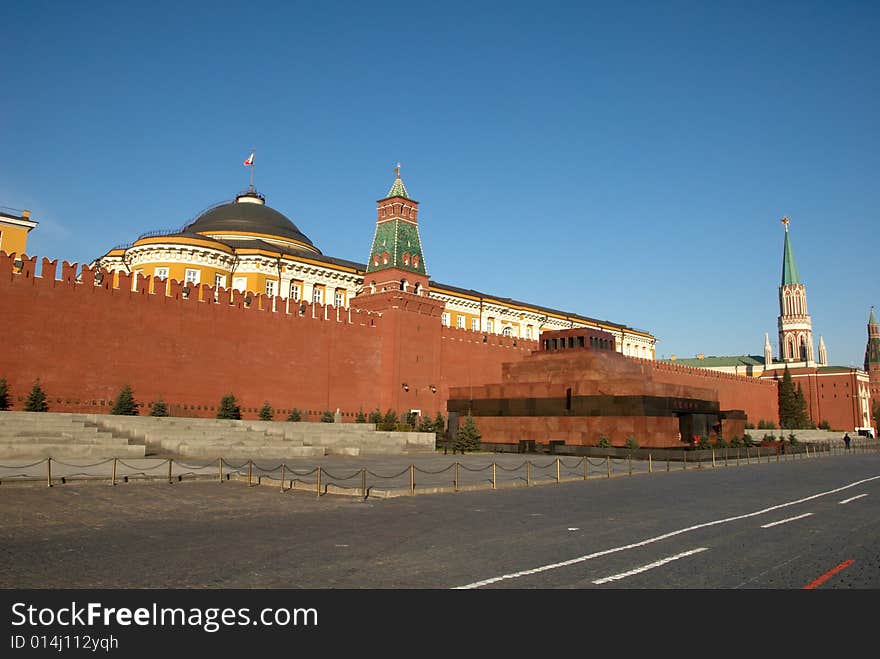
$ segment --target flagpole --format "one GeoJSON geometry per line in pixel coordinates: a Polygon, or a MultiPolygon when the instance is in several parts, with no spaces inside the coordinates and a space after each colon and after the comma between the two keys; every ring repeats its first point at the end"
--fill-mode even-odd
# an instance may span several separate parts
{"type": "Polygon", "coordinates": [[[252,151],[253,156],[253,160],[251,164],[250,185],[251,191],[255,191],[254,184],[255,159],[255,151],[252,151]]]}

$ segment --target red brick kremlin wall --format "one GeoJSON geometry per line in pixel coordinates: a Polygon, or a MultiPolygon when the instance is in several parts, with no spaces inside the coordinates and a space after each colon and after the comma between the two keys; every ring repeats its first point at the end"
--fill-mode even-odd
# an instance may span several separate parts
{"type": "Polygon", "coordinates": [[[255,418],[266,400],[277,410],[275,419],[283,419],[294,406],[308,419],[317,420],[323,411],[340,409],[346,421],[353,421],[358,410],[393,409],[400,414],[414,408],[431,415],[445,410],[449,387],[496,381],[501,377],[501,364],[522,358],[537,347],[537,342],[490,335],[442,327],[437,300],[405,293],[384,293],[353,300],[351,310],[319,305],[287,306],[287,300],[251,294],[250,306],[241,292],[219,289],[214,303],[214,289],[203,284],[186,297],[181,283],[138,276],[134,286],[130,275],[118,275],[118,288],[112,288],[113,275],[105,271],[102,285],[94,286],[96,273],[83,265],[79,284],[77,264],[61,263],[43,259],[39,277],[36,257],[25,257],[18,273],[12,257],[0,251],[0,325],[4,334],[0,350],[0,375],[10,386],[14,409],[21,409],[36,377],[48,394],[51,411],[108,413],[123,384],[131,384],[136,400],[145,404],[162,397],[174,415],[213,417],[222,396],[234,392],[246,418],[255,418]]]}

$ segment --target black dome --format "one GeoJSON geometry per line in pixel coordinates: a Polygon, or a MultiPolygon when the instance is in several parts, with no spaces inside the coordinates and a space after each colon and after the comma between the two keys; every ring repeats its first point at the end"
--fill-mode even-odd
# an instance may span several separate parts
{"type": "Polygon", "coordinates": [[[254,194],[248,194],[237,197],[234,201],[216,206],[206,211],[184,228],[185,232],[209,233],[236,232],[271,235],[304,243],[320,253],[309,238],[299,230],[293,222],[281,213],[263,203],[262,197],[254,194]]]}

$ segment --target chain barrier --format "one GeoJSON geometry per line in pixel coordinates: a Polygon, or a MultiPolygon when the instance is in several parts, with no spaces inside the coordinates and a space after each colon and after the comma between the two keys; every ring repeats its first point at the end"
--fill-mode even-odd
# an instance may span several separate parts
{"type": "MultiPolygon", "coordinates": [[[[618,475],[622,464],[625,473],[654,473],[652,457],[650,453],[644,467],[634,471],[632,456],[620,457],[609,455],[596,459],[584,456],[571,463],[559,457],[546,464],[538,464],[528,460],[512,467],[495,462],[473,467],[458,461],[440,469],[427,469],[411,464],[395,474],[379,474],[363,467],[347,475],[335,475],[318,466],[311,469],[293,469],[282,463],[272,467],[255,463],[251,459],[236,466],[219,457],[214,463],[196,464],[178,462],[173,459],[135,458],[136,462],[153,461],[153,465],[135,464],[119,458],[110,458],[87,464],[71,463],[50,458],[18,465],[0,465],[0,469],[17,470],[13,473],[0,475],[0,482],[21,479],[44,480],[50,485],[75,480],[108,478],[104,475],[83,471],[113,463],[110,483],[115,486],[118,481],[128,482],[130,478],[155,476],[156,469],[167,468],[167,482],[203,477],[205,472],[213,470],[217,479],[218,465],[220,482],[232,474],[247,474],[249,484],[253,484],[253,477],[281,483],[282,491],[296,489],[300,486],[311,487],[320,497],[330,483],[344,491],[357,491],[366,498],[375,485],[368,486],[367,477],[389,481],[409,475],[409,484],[392,487],[416,493],[415,473],[436,477],[455,469],[454,491],[459,491],[462,484],[460,469],[473,474],[492,470],[491,476],[475,482],[497,489],[499,483],[497,472],[520,475],[500,481],[509,483],[524,482],[528,486],[534,483],[561,482],[564,468],[566,478],[576,477],[585,480],[589,477],[618,475]],[[52,473],[59,467],[77,469],[72,473],[52,473]],[[22,471],[46,465],[44,473],[22,471]],[[356,485],[344,484],[359,477],[361,482],[356,485]],[[606,467],[590,475],[590,467],[606,467]],[[302,480],[317,473],[316,481],[302,480]],[[555,470],[548,475],[547,469],[555,470]]],[[[755,447],[729,449],[725,447],[723,453],[713,451],[711,460],[695,456],[691,458],[691,469],[704,469],[704,461],[713,468],[735,464],[758,464],[783,461],[809,459],[823,456],[851,455],[880,452],[880,443],[854,442],[850,450],[832,444],[795,446],[786,451],[761,451],[755,447]]],[[[670,470],[670,460],[680,461],[684,470],[689,468],[687,451],[680,451],[678,457],[668,453],[660,460],[666,462],[666,471],[670,470]]]]}
{"type": "Polygon", "coordinates": [[[445,472],[450,470],[450,469],[454,468],[454,463],[442,469],[436,471],[428,470],[423,469],[417,466],[415,467],[415,471],[421,473],[429,475],[437,475],[445,472]]]}

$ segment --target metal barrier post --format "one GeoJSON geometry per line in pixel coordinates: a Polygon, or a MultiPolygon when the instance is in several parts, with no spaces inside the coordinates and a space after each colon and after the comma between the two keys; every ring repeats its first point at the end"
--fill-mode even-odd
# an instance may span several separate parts
{"type": "Polygon", "coordinates": [[[169,458],[168,465],[168,480],[169,484],[173,483],[172,476],[173,458],[169,458]]]}
{"type": "Polygon", "coordinates": [[[531,467],[530,461],[526,461],[526,478],[527,486],[530,486],[530,465],[531,467]]]}
{"type": "Polygon", "coordinates": [[[649,466],[649,473],[653,473],[652,462],[652,456],[649,452],[649,466]]]}
{"type": "Polygon", "coordinates": [[[492,475],[492,489],[496,489],[496,464],[497,463],[493,462],[492,467],[493,468],[492,475]]]}
{"type": "Polygon", "coordinates": [[[252,471],[253,461],[249,459],[248,464],[248,485],[252,487],[252,471]]]}
{"type": "Polygon", "coordinates": [[[281,470],[281,492],[284,492],[285,475],[286,463],[282,463],[281,470]]]}
{"type": "Polygon", "coordinates": [[[459,479],[459,464],[460,463],[456,462],[454,468],[454,491],[456,492],[458,491],[459,479]]]}
{"type": "Polygon", "coordinates": [[[365,500],[367,496],[366,481],[366,469],[362,468],[361,472],[362,480],[362,495],[365,500]]]}
{"type": "Polygon", "coordinates": [[[415,491],[414,465],[415,464],[411,464],[410,469],[410,483],[411,495],[414,495],[415,491]]]}
{"type": "Polygon", "coordinates": [[[588,480],[588,458],[584,456],[583,460],[584,464],[584,480],[588,480]]]}
{"type": "Polygon", "coordinates": [[[670,460],[669,453],[667,450],[666,467],[666,471],[669,472],[670,470],[670,460]]]}
{"type": "Polygon", "coordinates": [[[740,466],[740,451],[739,447],[737,447],[736,458],[736,465],[739,466],[740,466]]]}
{"type": "Polygon", "coordinates": [[[114,457],[112,466],[111,485],[114,486],[116,485],[116,480],[117,462],[117,458],[114,457]]]}
{"type": "Polygon", "coordinates": [[[560,458],[556,457],[556,483],[559,484],[560,480],[560,458]]]}
{"type": "Polygon", "coordinates": [[[728,451],[726,447],[724,450],[724,462],[726,468],[728,465],[728,451]]]}
{"type": "Polygon", "coordinates": [[[711,449],[712,461],[712,467],[715,468],[716,468],[716,459],[715,452],[714,448],[711,449]]]}
{"type": "Polygon", "coordinates": [[[687,452],[683,450],[683,470],[686,470],[687,466],[687,452]]]}
{"type": "Polygon", "coordinates": [[[760,446],[758,446],[757,449],[757,461],[760,465],[760,456],[761,458],[760,451],[760,446]]]}
{"type": "Polygon", "coordinates": [[[631,453],[630,453],[627,458],[628,462],[628,475],[631,476],[632,474],[632,466],[631,453]]]}
{"type": "Polygon", "coordinates": [[[218,458],[218,482],[222,484],[223,478],[222,467],[223,461],[222,457],[218,458]]]}
{"type": "Polygon", "coordinates": [[[48,487],[52,487],[52,482],[51,461],[51,457],[47,458],[47,485],[48,487]]]}
{"type": "Polygon", "coordinates": [[[750,449],[748,446],[746,449],[746,463],[749,464],[750,464],[750,449]]]}
{"type": "Polygon", "coordinates": [[[610,456],[606,454],[606,459],[607,477],[611,479],[611,469],[610,456]]]}
{"type": "Polygon", "coordinates": [[[316,492],[318,499],[321,495],[321,466],[319,465],[317,469],[316,492]]]}

